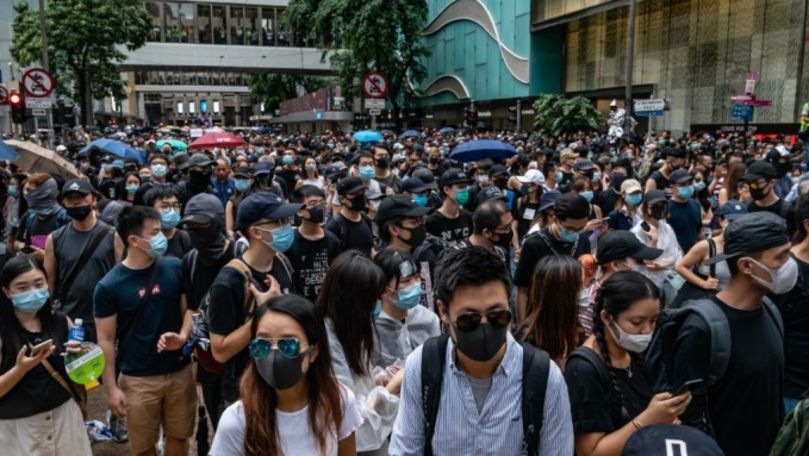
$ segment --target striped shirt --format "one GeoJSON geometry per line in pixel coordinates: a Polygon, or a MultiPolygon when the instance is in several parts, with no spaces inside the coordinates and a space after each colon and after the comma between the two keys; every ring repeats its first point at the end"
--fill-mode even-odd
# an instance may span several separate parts
{"type": "MultiPolygon", "coordinates": [[[[448,341],[441,397],[432,446],[434,455],[515,456],[523,454],[523,430],[521,409],[523,349],[509,333],[507,340],[507,348],[503,359],[493,375],[491,388],[479,413],[476,405],[469,377],[455,362],[453,341],[448,341]]],[[[425,422],[421,394],[421,373],[422,345],[407,358],[399,412],[395,422],[389,450],[390,456],[422,455],[425,447],[425,422]]],[[[559,368],[551,361],[543,414],[543,425],[540,435],[540,456],[574,455],[574,437],[567,388],[559,368]]]]}

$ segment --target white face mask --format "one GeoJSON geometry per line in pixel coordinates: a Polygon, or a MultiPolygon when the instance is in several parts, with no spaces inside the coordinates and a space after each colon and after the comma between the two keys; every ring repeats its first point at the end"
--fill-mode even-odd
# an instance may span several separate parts
{"type": "Polygon", "coordinates": [[[750,260],[762,269],[769,273],[772,278],[772,281],[765,280],[755,275],[751,275],[752,279],[760,285],[764,287],[774,294],[784,294],[791,290],[796,284],[799,273],[798,266],[794,258],[790,257],[787,261],[781,268],[774,270],[766,266],[752,258],[750,260]]]}
{"type": "Polygon", "coordinates": [[[614,320],[613,323],[607,327],[614,339],[617,345],[628,351],[636,353],[643,353],[651,342],[652,334],[628,334],[621,329],[621,328],[614,320]]]}

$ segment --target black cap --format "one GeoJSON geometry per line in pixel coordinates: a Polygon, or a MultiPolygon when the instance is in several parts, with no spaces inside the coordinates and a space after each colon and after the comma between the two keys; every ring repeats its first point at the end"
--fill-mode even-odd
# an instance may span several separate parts
{"type": "Polygon", "coordinates": [[[595,166],[593,162],[589,160],[580,160],[576,162],[575,162],[573,166],[573,169],[577,171],[581,171],[593,169],[595,166]]]}
{"type": "Polygon", "coordinates": [[[732,221],[725,231],[725,242],[724,253],[710,258],[706,263],[708,265],[747,254],[763,251],[789,243],[786,221],[777,215],[764,211],[745,214],[732,221]]]}
{"type": "Polygon", "coordinates": [[[468,184],[471,182],[467,175],[461,169],[455,168],[450,168],[441,175],[440,184],[442,188],[446,186],[451,186],[455,184],[468,184]]]}
{"type": "Polygon", "coordinates": [[[479,205],[486,201],[496,199],[503,201],[507,201],[507,198],[504,193],[499,187],[490,186],[486,187],[479,192],[476,199],[477,205],[479,205]]]}
{"type": "Polygon", "coordinates": [[[219,198],[209,193],[200,193],[190,199],[184,208],[184,216],[180,223],[192,222],[191,223],[203,224],[212,223],[216,218],[225,218],[224,206],[219,198]]]}
{"type": "Polygon", "coordinates": [[[253,167],[253,175],[258,176],[268,174],[272,174],[274,167],[272,163],[268,162],[257,162],[253,167]]]}
{"type": "Polygon", "coordinates": [[[344,178],[338,182],[337,187],[337,191],[339,195],[344,195],[356,192],[365,188],[361,178],[354,176],[350,176],[344,178]]]}
{"type": "Polygon", "coordinates": [[[696,456],[721,456],[725,454],[713,438],[696,428],[688,426],[665,424],[645,426],[633,433],[626,443],[621,454],[623,456],[640,456],[672,454],[672,446],[672,442],[677,442],[678,451],[673,451],[677,454],[696,456]]]}
{"type": "Polygon", "coordinates": [[[488,175],[491,177],[504,176],[508,176],[509,174],[508,170],[504,165],[498,164],[494,164],[488,171],[488,175]]]}
{"type": "Polygon", "coordinates": [[[435,177],[433,173],[429,168],[425,167],[420,167],[413,172],[412,176],[420,179],[424,184],[427,189],[435,190],[437,189],[437,185],[435,181],[435,177]]]}
{"type": "Polygon", "coordinates": [[[751,164],[748,168],[746,173],[743,178],[744,181],[751,182],[762,178],[767,179],[776,179],[778,176],[776,169],[771,163],[762,160],[758,160],[751,164]]]}
{"type": "Polygon", "coordinates": [[[540,202],[539,211],[542,212],[555,206],[556,203],[560,197],[562,193],[554,191],[545,192],[540,196],[540,202]]]}
{"type": "Polygon", "coordinates": [[[694,179],[687,170],[681,168],[676,170],[671,173],[670,182],[677,184],[681,184],[694,179]]]}
{"type": "Polygon", "coordinates": [[[431,211],[431,208],[419,206],[413,202],[411,197],[404,195],[393,195],[384,198],[381,202],[377,211],[375,220],[379,227],[384,225],[387,220],[398,217],[420,217],[425,215],[431,211]]]}
{"type": "Polygon", "coordinates": [[[174,155],[173,160],[176,168],[180,170],[186,169],[190,166],[189,163],[190,156],[185,152],[181,152],[174,155]]]}
{"type": "Polygon", "coordinates": [[[279,220],[288,218],[296,214],[303,206],[302,204],[287,204],[275,194],[268,191],[260,191],[249,195],[241,201],[237,209],[236,224],[236,229],[243,229],[263,219],[270,220],[279,220]]]}
{"type": "Polygon", "coordinates": [[[647,205],[651,205],[657,202],[663,201],[667,201],[668,198],[663,190],[656,189],[649,192],[644,195],[644,200],[647,205]]]}
{"type": "Polygon", "coordinates": [[[422,180],[417,177],[410,177],[401,182],[400,189],[401,192],[417,193],[422,193],[428,190],[428,189],[422,180]]]}
{"type": "Polygon", "coordinates": [[[737,200],[729,200],[724,204],[717,209],[716,214],[721,217],[723,217],[728,220],[732,221],[743,215],[748,213],[747,206],[743,203],[737,200]]]}
{"type": "Polygon", "coordinates": [[[608,262],[630,257],[640,260],[652,260],[658,258],[663,252],[662,250],[648,247],[639,240],[633,233],[623,230],[616,230],[607,234],[599,240],[596,254],[599,264],[604,264],[608,262]]]}
{"type": "Polygon", "coordinates": [[[188,167],[198,166],[203,167],[213,165],[214,161],[207,155],[203,153],[194,153],[190,158],[187,163],[188,167]]]}
{"type": "Polygon", "coordinates": [[[89,194],[94,193],[94,190],[90,183],[79,179],[74,179],[65,183],[62,189],[61,195],[63,199],[67,194],[74,193],[79,193],[85,195],[89,194]]]}
{"type": "Polygon", "coordinates": [[[233,172],[234,177],[243,178],[248,178],[252,177],[253,173],[253,169],[249,167],[239,167],[233,172]]]}

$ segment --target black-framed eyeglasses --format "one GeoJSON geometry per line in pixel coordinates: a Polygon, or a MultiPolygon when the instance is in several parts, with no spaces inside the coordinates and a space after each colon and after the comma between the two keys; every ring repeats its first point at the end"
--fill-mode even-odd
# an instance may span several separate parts
{"type": "Polygon", "coordinates": [[[256,359],[262,359],[268,356],[275,345],[277,350],[284,356],[288,358],[293,359],[310,352],[313,346],[311,346],[301,351],[301,341],[296,337],[284,337],[280,338],[256,338],[251,341],[249,345],[249,351],[252,357],[256,359]]]}
{"type": "MultiPolygon", "coordinates": [[[[454,323],[458,330],[466,332],[475,330],[480,325],[484,315],[474,312],[458,315],[454,323]]],[[[503,309],[496,309],[485,312],[485,316],[487,321],[493,326],[500,328],[506,327],[512,322],[512,314],[509,310],[503,309]]]]}

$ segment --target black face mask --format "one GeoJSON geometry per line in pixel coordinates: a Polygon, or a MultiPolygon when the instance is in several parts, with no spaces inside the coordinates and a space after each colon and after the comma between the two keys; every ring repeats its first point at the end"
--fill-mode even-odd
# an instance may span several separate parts
{"type": "Polygon", "coordinates": [[[198,250],[200,261],[207,266],[212,264],[223,255],[226,238],[220,227],[212,226],[210,228],[200,229],[188,230],[189,237],[191,238],[192,246],[198,250]]]}
{"type": "Polygon", "coordinates": [[[319,224],[323,222],[325,218],[325,212],[324,207],[321,205],[311,209],[307,209],[309,216],[306,220],[312,223],[319,224]]]}
{"type": "Polygon", "coordinates": [[[438,157],[429,157],[429,162],[432,164],[436,164],[440,163],[440,158],[438,157]]]}
{"type": "Polygon", "coordinates": [[[255,360],[256,369],[265,382],[275,389],[280,390],[284,390],[290,388],[298,383],[303,378],[304,374],[301,367],[303,355],[293,358],[288,358],[280,353],[277,349],[273,349],[267,357],[255,360]]]}
{"type": "Polygon", "coordinates": [[[211,173],[204,171],[192,170],[189,174],[190,183],[197,187],[207,187],[210,183],[211,177],[211,173]]]}
{"type": "Polygon", "coordinates": [[[389,159],[387,158],[380,158],[376,160],[376,166],[379,168],[383,169],[387,169],[390,165],[389,159]]]}
{"type": "Polygon", "coordinates": [[[78,221],[82,221],[86,219],[92,211],[92,206],[88,205],[83,206],[71,207],[66,209],[68,216],[73,219],[78,221]]]}
{"type": "Polygon", "coordinates": [[[482,323],[475,329],[467,332],[459,331],[455,325],[451,325],[454,341],[457,347],[463,354],[476,361],[483,362],[490,360],[494,357],[506,341],[508,327],[496,327],[488,323],[482,323]]]}
{"type": "Polygon", "coordinates": [[[420,225],[419,227],[415,228],[410,228],[399,226],[400,229],[408,230],[411,235],[409,240],[402,239],[406,244],[414,248],[420,246],[424,241],[426,237],[426,229],[424,225],[420,225]]]}
{"type": "Polygon", "coordinates": [[[754,200],[759,200],[763,199],[768,195],[770,191],[769,187],[769,183],[765,188],[753,189],[751,187],[750,191],[751,195],[754,200]]]}
{"type": "Polygon", "coordinates": [[[506,249],[511,245],[513,235],[512,230],[509,230],[505,233],[493,233],[499,237],[497,241],[491,240],[495,245],[500,247],[506,249]]]}
{"type": "Polygon", "coordinates": [[[656,206],[651,208],[650,213],[650,214],[654,219],[658,220],[662,220],[666,217],[667,213],[667,209],[666,206],[656,206]]]}
{"type": "Polygon", "coordinates": [[[499,178],[494,180],[495,186],[501,189],[501,190],[505,190],[507,187],[508,181],[507,177],[506,179],[499,178]]]}
{"type": "Polygon", "coordinates": [[[349,208],[356,211],[366,211],[366,195],[359,195],[350,200],[351,202],[349,208]]]}

